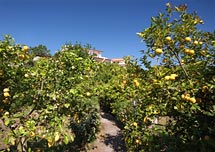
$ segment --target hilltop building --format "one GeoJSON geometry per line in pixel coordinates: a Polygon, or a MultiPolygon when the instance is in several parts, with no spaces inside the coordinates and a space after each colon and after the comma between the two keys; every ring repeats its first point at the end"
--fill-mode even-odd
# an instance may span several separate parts
{"type": "Polygon", "coordinates": [[[104,52],[99,50],[90,49],[89,52],[90,55],[94,55],[94,59],[99,62],[104,62],[117,63],[122,66],[125,66],[125,62],[123,58],[115,58],[109,59],[105,57],[102,56],[102,52],[104,52]]]}

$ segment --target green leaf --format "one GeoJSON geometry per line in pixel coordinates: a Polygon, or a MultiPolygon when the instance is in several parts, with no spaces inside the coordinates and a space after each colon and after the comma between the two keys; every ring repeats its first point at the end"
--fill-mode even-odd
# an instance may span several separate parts
{"type": "Polygon", "coordinates": [[[64,103],[64,107],[69,108],[70,107],[70,103],[66,103],[65,105],[64,103]]]}
{"type": "Polygon", "coordinates": [[[70,138],[70,139],[73,143],[74,139],[74,136],[71,135],[70,138]]]}
{"type": "Polygon", "coordinates": [[[213,105],[213,110],[215,113],[215,105],[213,105]]]}
{"type": "Polygon", "coordinates": [[[69,139],[67,135],[65,135],[64,138],[64,143],[67,145],[69,143],[69,139]]]}
{"type": "Polygon", "coordinates": [[[10,122],[10,119],[6,119],[4,123],[5,123],[5,124],[7,127],[10,122]]]}
{"type": "Polygon", "coordinates": [[[172,97],[171,100],[173,100],[177,101],[178,99],[176,97],[172,97]]]}
{"type": "Polygon", "coordinates": [[[75,94],[79,93],[78,92],[76,89],[70,89],[70,93],[75,94]]]}
{"type": "Polygon", "coordinates": [[[155,22],[157,20],[153,17],[151,17],[152,22],[155,22]]]}

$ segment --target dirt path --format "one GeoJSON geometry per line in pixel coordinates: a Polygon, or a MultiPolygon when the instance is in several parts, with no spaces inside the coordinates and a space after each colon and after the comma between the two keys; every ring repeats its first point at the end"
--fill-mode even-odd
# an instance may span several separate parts
{"type": "Polygon", "coordinates": [[[125,145],[123,141],[122,136],[121,130],[117,125],[116,120],[115,122],[114,117],[108,114],[102,112],[101,115],[102,116],[101,121],[101,133],[99,137],[94,143],[92,148],[87,152],[126,152],[125,147],[125,145]]]}

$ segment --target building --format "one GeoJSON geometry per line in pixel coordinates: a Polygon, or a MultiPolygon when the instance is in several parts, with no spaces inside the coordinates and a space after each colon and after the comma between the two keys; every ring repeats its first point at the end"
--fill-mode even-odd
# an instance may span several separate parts
{"type": "Polygon", "coordinates": [[[89,49],[89,53],[90,55],[94,55],[93,59],[94,58],[96,61],[100,62],[104,62],[117,63],[122,66],[125,66],[125,62],[123,58],[117,58],[109,59],[105,57],[102,56],[102,53],[103,51],[91,49],[90,51],[89,49]]]}
{"type": "Polygon", "coordinates": [[[113,58],[112,60],[111,58],[111,63],[117,63],[122,66],[125,66],[125,60],[122,58],[113,58]]]}
{"type": "Polygon", "coordinates": [[[89,52],[90,55],[96,55],[94,56],[102,58],[102,51],[98,50],[94,50],[90,49],[89,52]]]}

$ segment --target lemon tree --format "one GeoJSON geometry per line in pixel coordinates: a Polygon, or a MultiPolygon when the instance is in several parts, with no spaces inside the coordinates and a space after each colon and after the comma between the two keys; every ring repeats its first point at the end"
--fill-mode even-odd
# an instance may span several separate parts
{"type": "Polygon", "coordinates": [[[91,79],[94,77],[97,65],[91,58],[90,56],[82,56],[76,52],[87,52],[87,49],[78,45],[72,46],[65,50],[60,51],[52,57],[42,57],[37,61],[34,62],[30,53],[28,52],[29,48],[25,45],[15,44],[13,39],[9,36],[6,36],[4,40],[0,42],[1,82],[1,91],[0,98],[1,102],[0,107],[1,125],[3,129],[4,141],[10,150],[14,149],[20,151],[58,151],[67,150],[72,148],[76,149],[85,145],[85,144],[94,140],[99,129],[99,111],[98,100],[96,97],[88,95],[94,92],[92,88],[94,81],[91,79]]]}
{"type": "MultiPolygon", "coordinates": [[[[153,151],[162,150],[169,151],[173,150],[186,151],[211,151],[215,145],[211,143],[214,142],[214,122],[213,120],[215,115],[214,96],[214,46],[213,42],[215,37],[213,33],[201,31],[197,29],[199,24],[203,24],[203,20],[195,13],[188,13],[186,5],[173,6],[167,2],[165,13],[159,13],[159,15],[151,18],[151,26],[136,34],[146,43],[148,50],[143,51],[144,55],[142,61],[147,64],[149,72],[147,78],[156,79],[154,84],[146,84],[150,82],[145,82],[145,97],[141,106],[145,108],[144,117],[143,121],[149,120],[150,126],[144,129],[142,133],[138,134],[142,140],[138,142],[137,146],[131,150],[142,149],[148,151],[153,151]],[[159,61],[156,66],[149,66],[147,61],[151,60],[156,59],[159,61]],[[205,136],[210,137],[209,140],[205,141],[205,136]],[[158,122],[154,121],[157,119],[161,121],[158,122]],[[208,88],[205,90],[202,88],[208,88]]],[[[142,125],[139,129],[143,129],[142,125]]]]}

